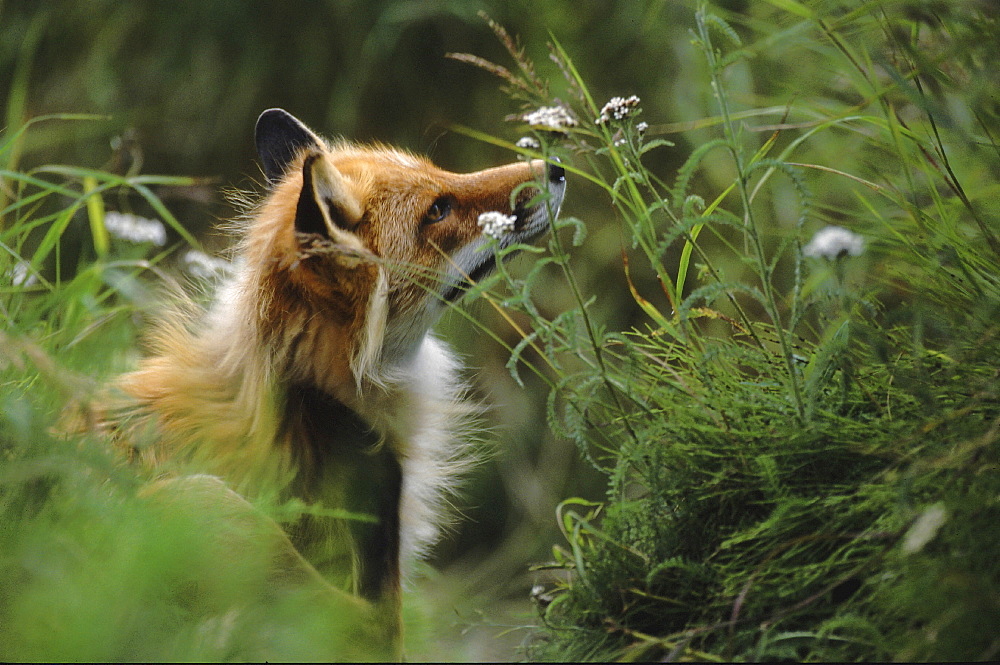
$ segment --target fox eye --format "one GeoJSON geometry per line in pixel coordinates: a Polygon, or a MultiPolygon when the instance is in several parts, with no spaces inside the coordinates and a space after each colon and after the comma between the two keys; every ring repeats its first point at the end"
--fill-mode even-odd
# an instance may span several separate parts
{"type": "Polygon", "coordinates": [[[445,197],[441,197],[434,201],[428,210],[425,215],[425,223],[431,224],[442,221],[451,211],[451,203],[449,199],[445,197]]]}

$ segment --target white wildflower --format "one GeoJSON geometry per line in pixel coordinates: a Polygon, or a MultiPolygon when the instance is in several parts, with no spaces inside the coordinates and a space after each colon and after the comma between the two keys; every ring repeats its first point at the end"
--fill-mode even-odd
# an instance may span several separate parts
{"type": "Polygon", "coordinates": [[[596,120],[596,124],[601,125],[613,120],[622,120],[633,114],[639,108],[640,99],[637,95],[633,95],[627,98],[619,97],[614,97],[602,107],[600,115],[596,120]]]}
{"type": "Polygon", "coordinates": [[[30,287],[36,285],[38,282],[37,274],[30,272],[30,262],[22,260],[13,266],[13,268],[6,274],[11,278],[13,286],[30,287]]]}
{"type": "Polygon", "coordinates": [[[541,148],[539,141],[534,138],[529,136],[526,136],[519,139],[518,140],[515,145],[519,148],[537,150],[541,148]]]}
{"type": "Polygon", "coordinates": [[[806,256],[833,260],[847,255],[852,256],[859,256],[864,250],[864,239],[859,235],[847,229],[837,226],[827,226],[816,233],[810,242],[804,247],[803,252],[806,256]]]}
{"type": "Polygon", "coordinates": [[[621,138],[614,141],[614,146],[619,147],[623,146],[627,144],[627,140],[625,138],[621,138]]]}
{"type": "Polygon", "coordinates": [[[541,584],[535,584],[531,589],[530,594],[530,598],[544,608],[551,604],[554,599],[553,593],[547,590],[545,586],[541,584]]]}
{"type": "Polygon", "coordinates": [[[145,218],[133,214],[109,211],[105,214],[104,225],[108,232],[118,238],[135,243],[151,243],[158,246],[166,245],[167,237],[165,228],[159,220],[145,218]]]}
{"type": "Polygon", "coordinates": [[[935,537],[947,518],[947,512],[943,504],[939,502],[927,507],[923,512],[914,522],[903,538],[902,549],[905,554],[912,554],[918,552],[935,537]]]}
{"type": "Polygon", "coordinates": [[[210,279],[227,275],[232,269],[232,264],[224,259],[210,256],[198,250],[191,249],[186,252],[182,259],[188,272],[197,278],[202,279],[210,279]]]}
{"type": "Polygon", "coordinates": [[[636,130],[641,134],[646,132],[648,128],[648,124],[644,121],[640,122],[636,125],[636,130]]]}
{"type": "Polygon", "coordinates": [[[516,217],[512,215],[508,216],[496,211],[490,211],[480,214],[477,222],[483,233],[494,238],[498,239],[503,235],[514,230],[516,217]]]}
{"type": "Polygon", "coordinates": [[[559,106],[543,107],[536,110],[522,115],[521,118],[528,124],[533,127],[544,130],[553,131],[563,131],[570,128],[576,127],[578,123],[565,107],[559,106]]]}

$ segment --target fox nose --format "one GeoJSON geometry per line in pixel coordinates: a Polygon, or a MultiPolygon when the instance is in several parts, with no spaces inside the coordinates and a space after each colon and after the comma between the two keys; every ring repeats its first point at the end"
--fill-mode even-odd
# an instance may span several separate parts
{"type": "Polygon", "coordinates": [[[547,164],[547,172],[548,180],[553,183],[560,183],[565,181],[565,170],[562,166],[558,157],[553,157],[554,163],[547,164]]]}

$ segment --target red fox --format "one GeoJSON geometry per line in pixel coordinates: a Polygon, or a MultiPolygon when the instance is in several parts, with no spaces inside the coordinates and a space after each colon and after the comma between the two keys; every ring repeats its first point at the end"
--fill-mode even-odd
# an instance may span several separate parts
{"type": "Polygon", "coordinates": [[[520,162],[468,174],[449,173],[414,155],[384,147],[360,147],[344,142],[327,143],[286,111],[270,108],[256,122],[256,145],[270,192],[245,215],[234,275],[220,286],[211,307],[204,311],[190,305],[169,312],[152,333],[152,353],[116,383],[125,400],[110,423],[123,441],[152,437],[155,443],[134,453],[149,464],[176,459],[206,475],[185,477],[180,487],[218,485],[231,502],[276,487],[281,496],[375,518],[364,521],[307,515],[285,529],[300,555],[335,585],[385,611],[397,631],[402,566],[433,543],[445,514],[444,504],[463,465],[463,442],[473,409],[466,400],[456,358],[429,331],[444,309],[496,266],[496,248],[528,241],[547,231],[565,192],[565,171],[558,163],[520,162]],[[481,213],[501,213],[513,226],[492,245],[478,224],[481,213]]]}

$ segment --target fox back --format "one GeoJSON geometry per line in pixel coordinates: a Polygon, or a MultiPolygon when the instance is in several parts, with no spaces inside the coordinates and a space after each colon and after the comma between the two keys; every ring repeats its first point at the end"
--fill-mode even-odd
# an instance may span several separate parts
{"type": "Polygon", "coordinates": [[[498,248],[532,239],[548,229],[565,192],[563,168],[536,159],[469,174],[450,173],[417,156],[380,146],[362,147],[343,142],[327,143],[286,112],[271,108],[257,120],[256,143],[270,191],[243,219],[233,276],[221,285],[207,311],[189,303],[175,306],[151,332],[151,354],[116,384],[123,398],[110,421],[123,443],[152,439],[155,443],[134,451],[138,458],[157,466],[167,460],[219,478],[241,495],[252,497],[276,487],[280,496],[369,516],[365,521],[306,515],[286,529],[305,558],[339,587],[373,602],[399,606],[400,563],[420,554],[434,541],[446,515],[445,504],[466,459],[462,444],[474,422],[455,358],[429,331],[444,309],[496,266],[498,248]],[[501,213],[512,221],[512,230],[494,241],[483,234],[477,220],[485,212],[501,213]]]}

